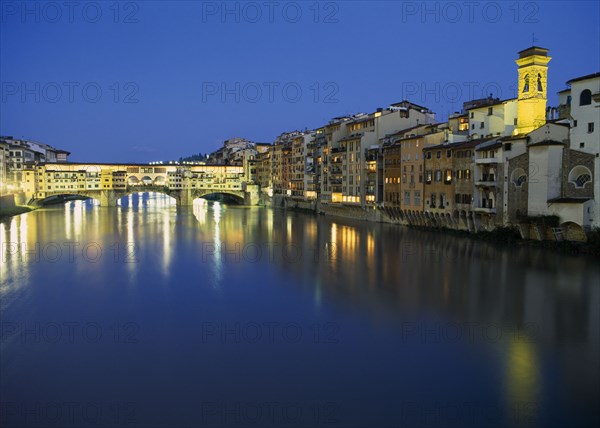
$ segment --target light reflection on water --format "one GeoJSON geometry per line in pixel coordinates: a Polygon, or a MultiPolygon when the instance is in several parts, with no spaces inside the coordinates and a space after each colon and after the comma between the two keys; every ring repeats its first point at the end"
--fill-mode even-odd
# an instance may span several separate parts
{"type": "MultiPolygon", "coordinates": [[[[92,321],[109,329],[116,320],[134,322],[141,333],[133,347],[110,341],[99,344],[34,342],[5,328],[1,333],[2,369],[0,393],[17,402],[83,399],[137,402],[139,426],[176,421],[181,424],[199,424],[198,403],[210,400],[256,401],[329,402],[339,403],[338,426],[449,425],[448,408],[464,410],[452,426],[556,426],[599,422],[595,398],[599,394],[600,270],[596,260],[523,247],[499,247],[483,242],[382,225],[252,207],[229,206],[198,199],[191,208],[177,208],[173,199],[155,194],[142,194],[123,198],[118,207],[99,207],[95,201],[77,201],[28,213],[0,224],[2,254],[0,292],[3,325],[92,321]],[[319,331],[320,340],[336,331],[331,343],[246,342],[235,335],[202,337],[206,322],[213,328],[224,323],[232,330],[237,323],[296,323],[304,328],[304,339],[315,337],[314,326],[335,325],[334,331],[319,331]],[[102,395],[91,392],[90,383],[101,382],[116,386],[102,395]],[[32,369],[43,361],[52,363],[53,370],[32,369]],[[480,410],[473,420],[464,416],[474,408],[480,410]],[[490,418],[495,405],[500,419],[490,418]],[[161,396],[161,405],[156,407],[155,394],[161,396]],[[160,378],[160,387],[147,380],[160,378]],[[431,411],[442,416],[430,421],[431,411]],[[78,369],[75,359],[86,363],[78,369]]],[[[210,420],[213,426],[232,426],[227,417],[210,420]]]]}

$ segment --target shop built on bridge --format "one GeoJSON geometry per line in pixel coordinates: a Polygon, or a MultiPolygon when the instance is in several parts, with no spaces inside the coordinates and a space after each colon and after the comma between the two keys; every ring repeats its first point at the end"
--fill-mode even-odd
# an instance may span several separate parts
{"type": "Polygon", "coordinates": [[[212,194],[221,194],[233,196],[243,204],[255,206],[258,202],[258,187],[250,182],[248,170],[245,166],[213,165],[165,165],[86,163],[47,163],[28,165],[23,171],[23,189],[25,197],[30,204],[38,203],[49,197],[61,195],[79,195],[99,200],[101,206],[116,206],[119,199],[132,193],[153,191],[166,194],[174,198],[178,206],[192,205],[194,199],[212,194]]]}

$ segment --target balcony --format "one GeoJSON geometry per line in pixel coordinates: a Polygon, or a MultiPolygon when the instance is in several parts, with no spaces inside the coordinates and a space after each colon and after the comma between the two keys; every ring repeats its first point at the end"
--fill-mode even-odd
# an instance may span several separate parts
{"type": "Polygon", "coordinates": [[[481,178],[480,179],[475,181],[475,186],[484,187],[496,187],[496,179],[494,174],[483,174],[481,178]]]}
{"type": "Polygon", "coordinates": [[[474,207],[473,210],[475,212],[491,214],[495,214],[496,213],[496,209],[494,208],[478,207],[474,207]]]}
{"type": "Polygon", "coordinates": [[[478,164],[494,164],[499,162],[499,159],[496,157],[492,157],[494,158],[479,158],[475,159],[475,163],[478,164]]]}
{"type": "Polygon", "coordinates": [[[496,213],[496,209],[494,205],[494,200],[492,199],[486,199],[484,198],[472,209],[476,212],[491,214],[495,214],[496,213]]]}

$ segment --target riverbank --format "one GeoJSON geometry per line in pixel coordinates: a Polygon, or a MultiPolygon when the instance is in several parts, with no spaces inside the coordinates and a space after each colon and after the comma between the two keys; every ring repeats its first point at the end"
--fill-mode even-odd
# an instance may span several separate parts
{"type": "Polygon", "coordinates": [[[529,239],[529,234],[522,236],[522,232],[516,227],[500,227],[490,230],[471,231],[440,226],[428,226],[412,224],[400,221],[387,221],[387,217],[378,210],[365,210],[361,207],[331,205],[319,203],[315,201],[299,201],[275,195],[271,200],[265,200],[264,206],[284,209],[296,212],[309,213],[355,220],[396,224],[403,227],[407,227],[412,229],[443,233],[447,234],[506,245],[512,245],[551,249],[564,253],[577,255],[582,254],[600,256],[600,229],[587,233],[587,242],[570,240],[529,239]]]}

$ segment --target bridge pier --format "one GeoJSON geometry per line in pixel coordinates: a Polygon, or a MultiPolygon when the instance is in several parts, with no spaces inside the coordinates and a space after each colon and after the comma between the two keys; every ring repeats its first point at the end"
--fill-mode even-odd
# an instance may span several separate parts
{"type": "Polygon", "coordinates": [[[101,190],[100,193],[100,206],[106,206],[110,207],[117,206],[117,202],[119,198],[123,196],[118,194],[113,190],[101,190]]]}
{"type": "Polygon", "coordinates": [[[177,206],[189,206],[193,205],[193,202],[194,198],[190,189],[182,189],[171,193],[171,196],[175,197],[177,206]]]}
{"type": "Polygon", "coordinates": [[[254,184],[247,184],[245,185],[244,194],[244,204],[247,205],[258,205],[259,203],[260,196],[259,195],[259,186],[254,184]]]}

